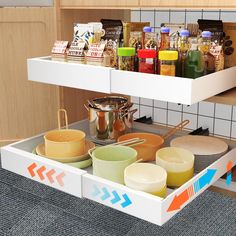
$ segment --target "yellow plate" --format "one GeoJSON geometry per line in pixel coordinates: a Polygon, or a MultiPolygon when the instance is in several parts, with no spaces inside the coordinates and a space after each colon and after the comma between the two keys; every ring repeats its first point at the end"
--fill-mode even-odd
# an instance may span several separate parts
{"type": "Polygon", "coordinates": [[[58,161],[64,163],[69,163],[76,162],[88,159],[89,157],[88,150],[94,148],[95,146],[96,145],[92,142],[88,140],[86,140],[85,147],[85,153],[83,155],[72,157],[50,157],[45,155],[45,144],[43,143],[38,145],[35,150],[36,150],[36,154],[37,154],[46,158],[58,161]]]}
{"type": "MultiPolygon", "coordinates": [[[[77,162],[65,163],[64,164],[72,166],[76,168],[83,169],[88,167],[92,165],[92,158],[88,158],[88,159],[77,162]]],[[[36,147],[32,152],[33,154],[38,155],[36,152],[36,147]]]]}

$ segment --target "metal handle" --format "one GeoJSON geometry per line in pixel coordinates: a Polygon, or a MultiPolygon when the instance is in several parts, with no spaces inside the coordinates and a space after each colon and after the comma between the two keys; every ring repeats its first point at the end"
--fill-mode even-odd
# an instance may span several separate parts
{"type": "Polygon", "coordinates": [[[178,130],[182,130],[186,125],[190,123],[190,122],[189,120],[185,120],[183,121],[177,125],[169,131],[164,135],[162,136],[164,140],[168,139],[170,137],[175,134],[178,130]]]}
{"type": "Polygon", "coordinates": [[[57,112],[58,120],[58,127],[59,131],[61,128],[61,124],[60,113],[63,112],[65,117],[65,126],[67,130],[68,128],[68,122],[67,111],[64,109],[58,109],[58,114],[57,112]]]}

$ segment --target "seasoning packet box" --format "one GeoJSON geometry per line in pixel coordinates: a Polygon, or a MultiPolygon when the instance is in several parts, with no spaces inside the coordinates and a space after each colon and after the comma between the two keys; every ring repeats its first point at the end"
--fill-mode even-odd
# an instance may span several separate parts
{"type": "Polygon", "coordinates": [[[130,32],[139,32],[143,33],[143,28],[146,26],[150,26],[150,22],[124,22],[123,25],[123,32],[124,42],[124,46],[127,47],[129,46],[130,38],[130,37],[132,33],[130,32]]]}
{"type": "Polygon", "coordinates": [[[51,51],[51,56],[52,60],[62,61],[66,61],[67,55],[67,51],[69,46],[69,42],[67,41],[62,41],[56,40],[51,51]]]}
{"type": "Polygon", "coordinates": [[[82,41],[86,43],[86,46],[91,45],[89,44],[93,43],[94,37],[94,30],[93,25],[85,24],[75,23],[74,26],[74,33],[73,42],[77,42],[82,41]]]}
{"type": "Polygon", "coordinates": [[[67,55],[67,60],[68,62],[72,62],[81,64],[85,64],[85,45],[86,43],[82,41],[78,41],[80,42],[72,42],[68,50],[67,55]]]}
{"type": "Polygon", "coordinates": [[[102,41],[99,43],[93,43],[89,45],[89,47],[88,51],[86,55],[86,63],[90,65],[103,66],[110,66],[110,61],[111,59],[110,54],[108,54],[105,50],[105,46],[106,48],[107,41],[102,41]]]}

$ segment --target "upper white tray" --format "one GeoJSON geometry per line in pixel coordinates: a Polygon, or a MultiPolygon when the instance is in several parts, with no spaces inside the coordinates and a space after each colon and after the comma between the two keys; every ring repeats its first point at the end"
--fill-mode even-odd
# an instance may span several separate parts
{"type": "Polygon", "coordinates": [[[45,57],[39,58],[28,59],[28,80],[63,86],[77,88],[94,91],[109,93],[117,93],[165,101],[190,105],[206,99],[236,86],[236,80],[235,76],[236,72],[236,67],[234,67],[195,79],[166,76],[142,73],[115,70],[111,68],[97,66],[85,65],[60,61],[52,61],[50,57],[45,57]]]}

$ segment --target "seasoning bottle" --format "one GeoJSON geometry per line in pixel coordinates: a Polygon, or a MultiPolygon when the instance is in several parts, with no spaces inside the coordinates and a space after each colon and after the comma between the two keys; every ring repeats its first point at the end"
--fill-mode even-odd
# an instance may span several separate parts
{"type": "Polygon", "coordinates": [[[178,59],[178,53],[177,51],[167,50],[161,50],[163,51],[159,51],[159,61],[160,75],[176,76],[176,63],[178,59]]]}
{"type": "Polygon", "coordinates": [[[129,48],[130,47],[136,48],[135,49],[134,66],[134,71],[138,71],[138,63],[139,65],[138,60],[137,53],[139,49],[142,49],[142,38],[143,36],[141,31],[132,31],[134,32],[130,32],[129,48]]]}
{"type": "Polygon", "coordinates": [[[156,60],[157,54],[156,50],[152,49],[142,49],[138,51],[139,65],[139,72],[146,73],[148,73],[155,74],[156,70],[156,60]]]}
{"type": "Polygon", "coordinates": [[[161,27],[160,34],[161,32],[160,37],[161,37],[160,40],[160,47],[159,49],[161,50],[165,50],[170,48],[170,35],[169,37],[170,29],[167,27],[161,27]]]}
{"type": "Polygon", "coordinates": [[[123,48],[118,48],[118,68],[119,70],[134,71],[134,62],[135,52],[135,48],[129,47],[121,47],[123,48]]]}
{"type": "Polygon", "coordinates": [[[181,30],[180,33],[179,44],[178,42],[179,59],[178,63],[179,65],[179,76],[185,77],[184,76],[184,70],[185,62],[189,48],[189,41],[188,43],[189,31],[187,30],[181,30]]]}
{"type": "Polygon", "coordinates": [[[198,77],[203,76],[204,72],[204,66],[202,52],[198,50],[198,42],[197,38],[192,38],[190,44],[190,49],[188,52],[188,53],[187,57],[185,61],[184,76],[185,77],[194,79],[198,77]]]}
{"type": "Polygon", "coordinates": [[[199,49],[202,53],[203,55],[204,71],[204,75],[214,72],[214,68],[212,68],[211,64],[211,56],[209,54],[211,46],[211,35],[212,35],[210,31],[203,31],[201,35],[201,38],[199,44],[199,49]]]}
{"type": "Polygon", "coordinates": [[[143,46],[144,44],[143,48],[149,49],[153,49],[157,50],[158,48],[158,34],[154,32],[152,32],[152,27],[149,27],[147,26],[143,28],[143,34],[144,32],[143,40],[144,38],[143,46]]]}

